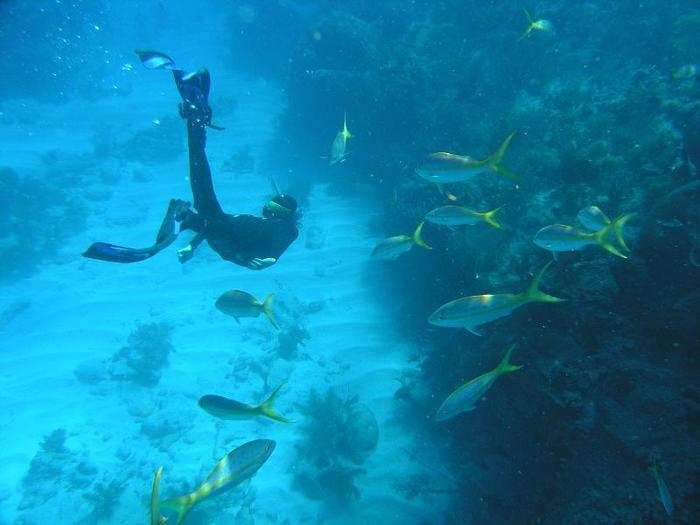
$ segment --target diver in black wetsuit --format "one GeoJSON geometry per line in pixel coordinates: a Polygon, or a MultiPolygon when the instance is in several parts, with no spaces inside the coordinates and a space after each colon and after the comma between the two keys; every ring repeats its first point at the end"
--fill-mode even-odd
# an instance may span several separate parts
{"type": "Polygon", "coordinates": [[[115,262],[137,262],[151,257],[172,243],[177,236],[175,223],[179,223],[179,231],[192,230],[196,234],[187,247],[178,251],[179,260],[184,263],[192,257],[196,248],[204,240],[224,259],[239,265],[256,270],[264,269],[274,264],[298,235],[297,222],[298,215],[296,199],[288,195],[278,194],[265,204],[262,211],[263,218],[251,215],[232,215],[224,213],[215,195],[210,170],[205,151],[206,127],[220,128],[211,124],[211,110],[208,104],[210,81],[209,72],[203,69],[191,74],[175,68],[172,60],[164,54],[153,52],[137,52],[144,63],[149,69],[171,69],[183,100],[179,107],[181,116],[187,121],[190,181],[196,212],[192,211],[186,201],[172,199],[169,206],[154,245],[144,249],[133,249],[100,242],[93,244],[83,255],[87,257],[115,262]]]}

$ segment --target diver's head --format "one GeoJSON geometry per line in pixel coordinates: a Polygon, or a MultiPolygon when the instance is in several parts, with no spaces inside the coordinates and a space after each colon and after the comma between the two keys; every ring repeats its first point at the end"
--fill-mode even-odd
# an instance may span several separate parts
{"type": "Polygon", "coordinates": [[[264,205],[262,213],[263,217],[268,218],[285,218],[296,219],[298,206],[296,200],[291,196],[283,194],[276,195],[264,205]]]}

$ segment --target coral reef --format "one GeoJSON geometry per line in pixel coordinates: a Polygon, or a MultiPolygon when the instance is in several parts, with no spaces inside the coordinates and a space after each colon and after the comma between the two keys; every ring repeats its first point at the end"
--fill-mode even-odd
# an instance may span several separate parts
{"type": "Polygon", "coordinates": [[[158,384],[163,369],[169,365],[168,356],[173,349],[170,339],[173,327],[166,323],[147,323],[138,325],[127,339],[127,345],[123,347],[112,356],[109,367],[109,374],[112,379],[132,382],[145,387],[153,387],[158,384]]]}
{"type": "MultiPolygon", "coordinates": [[[[507,3],[485,6],[477,1],[410,2],[349,0],[324,13],[294,47],[285,84],[289,99],[273,152],[346,192],[368,184],[385,207],[371,234],[380,237],[410,231],[426,212],[446,201],[444,196],[412,173],[426,153],[443,150],[484,158],[511,130],[518,133],[507,155],[509,166],[523,178],[517,187],[485,174],[466,184],[446,187],[461,204],[484,210],[504,204],[504,231],[450,231],[428,225],[423,232],[434,251],[412,254],[391,264],[394,283],[368,272],[382,298],[391,291],[402,331],[433,348],[420,358],[422,377],[403,382],[395,396],[434,411],[441,398],[509,343],[517,341],[526,372],[490,394],[488,403],[446,425],[427,424],[425,430],[443,450],[459,489],[445,522],[659,522],[663,512],[646,468],[650,452],[664,457],[681,521],[698,512],[692,488],[693,467],[682,458],[699,445],[691,424],[698,419],[700,393],[689,377],[698,367],[690,352],[700,338],[696,321],[700,311],[697,290],[697,169],[700,156],[698,78],[678,79],[672,73],[685,64],[698,64],[697,44],[698,11],[686,2],[548,3],[537,8],[554,23],[556,33],[518,40],[526,22],[521,10],[507,3]],[[538,229],[550,223],[573,223],[578,210],[595,203],[614,215],[639,212],[629,231],[633,255],[627,262],[593,251],[561,255],[547,282],[569,300],[556,309],[532,308],[492,324],[481,338],[450,330],[425,333],[425,318],[438,306],[458,296],[514,289],[549,257],[530,242],[538,229]],[[330,168],[323,159],[346,111],[352,134],[347,162],[330,168]]],[[[319,235],[312,231],[308,248],[315,248],[319,235]]]]}
{"type": "Polygon", "coordinates": [[[20,514],[16,523],[23,524],[44,523],[49,515],[57,521],[69,519],[76,523],[95,523],[111,518],[126,484],[126,473],[101,475],[98,470],[91,462],[86,452],[72,450],[66,445],[67,433],[65,429],[56,429],[45,437],[31,462],[22,484],[22,497],[18,508],[20,514]],[[87,514],[83,508],[72,508],[71,517],[63,515],[55,510],[56,504],[66,497],[68,493],[78,493],[86,503],[87,514]]]}
{"type": "Polygon", "coordinates": [[[240,148],[232,153],[223,163],[221,169],[222,172],[226,172],[242,174],[254,171],[255,167],[255,158],[252,154],[249,148],[240,148]]]}
{"type": "MultiPolygon", "coordinates": [[[[130,138],[122,143],[118,143],[119,153],[130,160],[139,162],[147,166],[158,166],[162,164],[163,159],[174,159],[180,157],[186,149],[185,143],[184,125],[181,118],[174,116],[165,116],[149,126],[137,129],[130,138]]],[[[105,148],[97,141],[96,148],[105,148]]],[[[101,137],[100,141],[109,140],[101,137]]]]}
{"type": "Polygon", "coordinates": [[[169,354],[174,350],[170,340],[173,327],[166,323],[144,323],[137,326],[127,338],[127,344],[114,353],[109,360],[89,359],[82,362],[74,369],[74,374],[80,382],[90,385],[98,384],[107,379],[130,382],[143,387],[151,388],[156,386],[160,380],[163,369],[169,365],[169,354]]]}
{"type": "Polygon", "coordinates": [[[294,488],[311,499],[323,500],[330,505],[345,505],[360,498],[360,491],[355,484],[356,477],[364,472],[360,467],[374,450],[379,438],[379,429],[375,416],[368,407],[359,402],[357,396],[341,397],[334,389],[330,388],[323,395],[314,389],[310,392],[305,405],[299,408],[305,417],[302,432],[305,438],[297,445],[299,464],[295,469],[294,488]]]}
{"type": "Polygon", "coordinates": [[[64,187],[65,177],[56,176],[56,168],[47,168],[41,176],[21,174],[9,167],[0,168],[0,279],[7,279],[25,276],[33,271],[38,264],[55,258],[57,249],[66,238],[83,229],[87,210],[82,200],[71,195],[64,187]]]}

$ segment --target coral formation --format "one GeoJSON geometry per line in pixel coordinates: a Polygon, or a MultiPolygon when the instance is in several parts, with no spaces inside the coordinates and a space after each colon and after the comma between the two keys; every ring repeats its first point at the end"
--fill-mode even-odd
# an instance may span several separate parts
{"type": "Polygon", "coordinates": [[[330,387],[324,394],[312,389],[304,406],[299,408],[305,417],[302,432],[305,438],[297,445],[299,464],[295,470],[294,487],[310,498],[322,500],[332,504],[345,504],[360,498],[360,492],[355,483],[356,477],[365,471],[360,467],[375,449],[379,438],[379,429],[375,416],[367,406],[359,402],[358,396],[342,397],[330,387]]]}
{"type": "Polygon", "coordinates": [[[75,197],[64,188],[65,177],[56,176],[56,167],[47,168],[41,176],[21,174],[9,167],[0,168],[0,279],[16,278],[31,273],[39,263],[55,257],[57,249],[63,240],[83,229],[87,210],[81,199],[75,197]]]}
{"type": "Polygon", "coordinates": [[[69,493],[79,494],[86,503],[85,508],[73,508],[70,518],[74,523],[93,523],[110,518],[119,502],[119,498],[124,490],[126,482],[126,473],[102,475],[91,462],[86,452],[73,450],[66,445],[67,433],[65,429],[56,429],[45,437],[30,464],[22,485],[23,491],[21,501],[18,508],[20,512],[17,523],[24,524],[43,523],[50,516],[57,520],[66,519],[54,510],[57,505],[69,493]]]}
{"type": "Polygon", "coordinates": [[[152,387],[158,385],[163,369],[169,365],[168,356],[173,349],[170,339],[173,327],[166,323],[147,323],[138,325],[134,331],[130,334],[127,340],[127,345],[123,347],[112,356],[109,366],[109,374],[112,379],[124,381],[130,381],[145,387],[152,387]]]}
{"type": "Polygon", "coordinates": [[[127,344],[114,353],[109,360],[91,359],[85,360],[76,367],[74,374],[79,381],[86,384],[97,384],[109,378],[115,381],[128,381],[140,386],[151,388],[156,386],[160,380],[163,369],[169,365],[169,354],[174,350],[170,339],[173,328],[170,324],[162,323],[146,323],[140,324],[128,335],[127,344]]]}
{"type": "Polygon", "coordinates": [[[490,395],[489,408],[470,413],[446,426],[426,425],[432,439],[445,444],[444,455],[461,484],[446,523],[533,520],[559,522],[653,521],[661,518],[645,462],[652,448],[662,448],[685,516],[691,516],[691,467],[682,459],[698,442],[689,425],[697,416],[698,389],[688,382],[687,370],[695,370],[689,352],[700,338],[696,321],[700,306],[693,281],[697,279],[697,171],[700,149],[698,78],[673,78],[675,69],[698,61],[695,30],[700,16],[685,3],[589,2],[574,5],[555,2],[542,7],[557,33],[518,40],[525,21],[520,11],[507,3],[485,6],[475,1],[413,2],[387,1],[377,5],[351,0],[322,15],[294,49],[285,83],[289,98],[274,151],[349,192],[362,182],[385,204],[372,234],[381,237],[411,230],[424,214],[444,201],[444,196],[412,173],[425,154],[441,150],[483,157],[511,130],[518,133],[508,154],[522,181],[515,187],[487,175],[463,185],[447,185],[460,203],[483,210],[504,204],[504,231],[451,232],[430,225],[423,233],[435,250],[391,263],[394,282],[375,279],[379,298],[399,287],[397,322],[407,334],[423,338],[424,318],[439,305],[458,296],[505,290],[547,260],[531,243],[535,231],[549,223],[571,223],[578,210],[593,203],[617,213],[639,212],[630,230],[634,255],[626,262],[588,252],[561,255],[549,281],[570,301],[555,312],[534,308],[493,324],[482,339],[451,331],[430,334],[431,351],[421,359],[422,377],[396,392],[415,406],[438,408],[434,393],[444,394],[516,335],[527,373],[490,395]],[[345,110],[354,138],[347,162],[329,169],[323,162],[345,110]],[[600,20],[628,22],[599,31],[581,32],[580,27],[599,27],[600,20]],[[604,465],[594,459],[602,455],[616,460],[604,465]],[[592,502],[605,497],[604,509],[592,502]]]}

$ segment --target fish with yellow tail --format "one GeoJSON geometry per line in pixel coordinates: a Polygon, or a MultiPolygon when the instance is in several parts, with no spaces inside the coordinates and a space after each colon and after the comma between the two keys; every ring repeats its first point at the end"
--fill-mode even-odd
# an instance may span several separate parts
{"type": "Polygon", "coordinates": [[[264,439],[258,439],[246,443],[230,452],[218,462],[212,471],[202,483],[193,491],[187,494],[161,502],[161,508],[167,509],[177,513],[177,524],[181,524],[189,511],[197,504],[210,497],[229,491],[254,475],[270,457],[276,445],[275,441],[264,439]]]}
{"type": "Polygon", "coordinates": [[[466,225],[476,225],[480,223],[484,223],[494,228],[500,229],[502,227],[497,218],[497,213],[503,208],[501,207],[485,212],[477,212],[462,206],[456,205],[447,205],[434,209],[425,215],[425,220],[431,223],[450,227],[454,227],[466,225]]]}
{"type": "Polygon", "coordinates": [[[345,113],[342,131],[338,132],[331,146],[329,165],[333,165],[344,162],[348,155],[346,152],[347,143],[348,139],[352,138],[353,136],[349,131],[347,127],[347,116],[345,113]]]}
{"type": "Polygon", "coordinates": [[[394,260],[411,250],[414,244],[428,250],[433,249],[422,239],[422,233],[424,224],[422,221],[415,230],[412,236],[406,235],[401,235],[395,236],[382,240],[373,250],[371,254],[373,258],[383,260],[394,260]]]}
{"type": "Polygon", "coordinates": [[[264,402],[258,405],[251,405],[221,396],[217,395],[206,395],[201,397],[198,402],[199,406],[206,412],[215,417],[226,420],[250,420],[262,416],[283,423],[291,423],[291,421],[278,413],[273,407],[280,390],[284,386],[284,382],[276,388],[264,402]]]}
{"type": "Polygon", "coordinates": [[[155,472],[152,485],[150,505],[150,525],[162,525],[166,523],[166,518],[160,514],[159,505],[159,486],[162,475],[163,469],[161,465],[155,472]]]}
{"type": "Polygon", "coordinates": [[[539,302],[544,303],[556,303],[564,300],[550,295],[539,290],[540,283],[544,274],[551,264],[551,261],[539,272],[525,291],[516,294],[506,293],[479,295],[464,297],[447,303],[436,310],[429,318],[429,323],[437,326],[446,327],[463,328],[476,335],[481,335],[477,328],[482,325],[509,315],[518,308],[527,304],[539,302]]]}
{"type": "Polygon", "coordinates": [[[656,458],[652,458],[652,462],[650,470],[656,482],[660,500],[668,516],[672,516],[674,512],[674,505],[667,486],[663,478],[656,458]]]}
{"type": "Polygon", "coordinates": [[[230,290],[221,295],[217,300],[215,304],[216,308],[222,312],[232,317],[240,324],[239,318],[257,318],[261,313],[266,316],[275,329],[279,329],[272,308],[274,294],[269,294],[263,302],[258,301],[254,296],[246,292],[238,290],[230,290]]]}
{"type": "Polygon", "coordinates": [[[553,25],[550,21],[543,19],[534,20],[526,8],[524,11],[528,21],[528,26],[522,35],[519,39],[519,41],[529,37],[534,32],[540,31],[541,32],[551,32],[553,29],[553,25]]]}
{"type": "Polygon", "coordinates": [[[636,215],[635,213],[625,214],[612,221],[597,206],[590,206],[580,211],[577,217],[579,222],[586,229],[581,229],[566,225],[556,224],[547,226],[538,231],[533,241],[536,245],[552,252],[577,251],[592,246],[598,246],[615,255],[622,258],[629,258],[625,252],[630,252],[623,235],[623,229],[626,223],[636,215]]]}
{"type": "Polygon", "coordinates": [[[473,379],[468,381],[459,387],[448,396],[438,409],[436,415],[436,421],[444,421],[453,418],[461,413],[473,410],[476,404],[491,387],[496,380],[502,375],[520,370],[523,366],[510,364],[509,360],[515,345],[512,345],[507,351],[500,363],[492,370],[473,379]]]}
{"type": "Polygon", "coordinates": [[[429,155],[426,161],[415,171],[421,178],[437,184],[456,183],[465,182],[477,175],[490,172],[500,175],[512,181],[519,181],[519,176],[503,165],[503,158],[515,134],[511,133],[503,142],[496,152],[481,160],[475,159],[469,156],[464,156],[446,152],[439,152],[429,155]]]}

